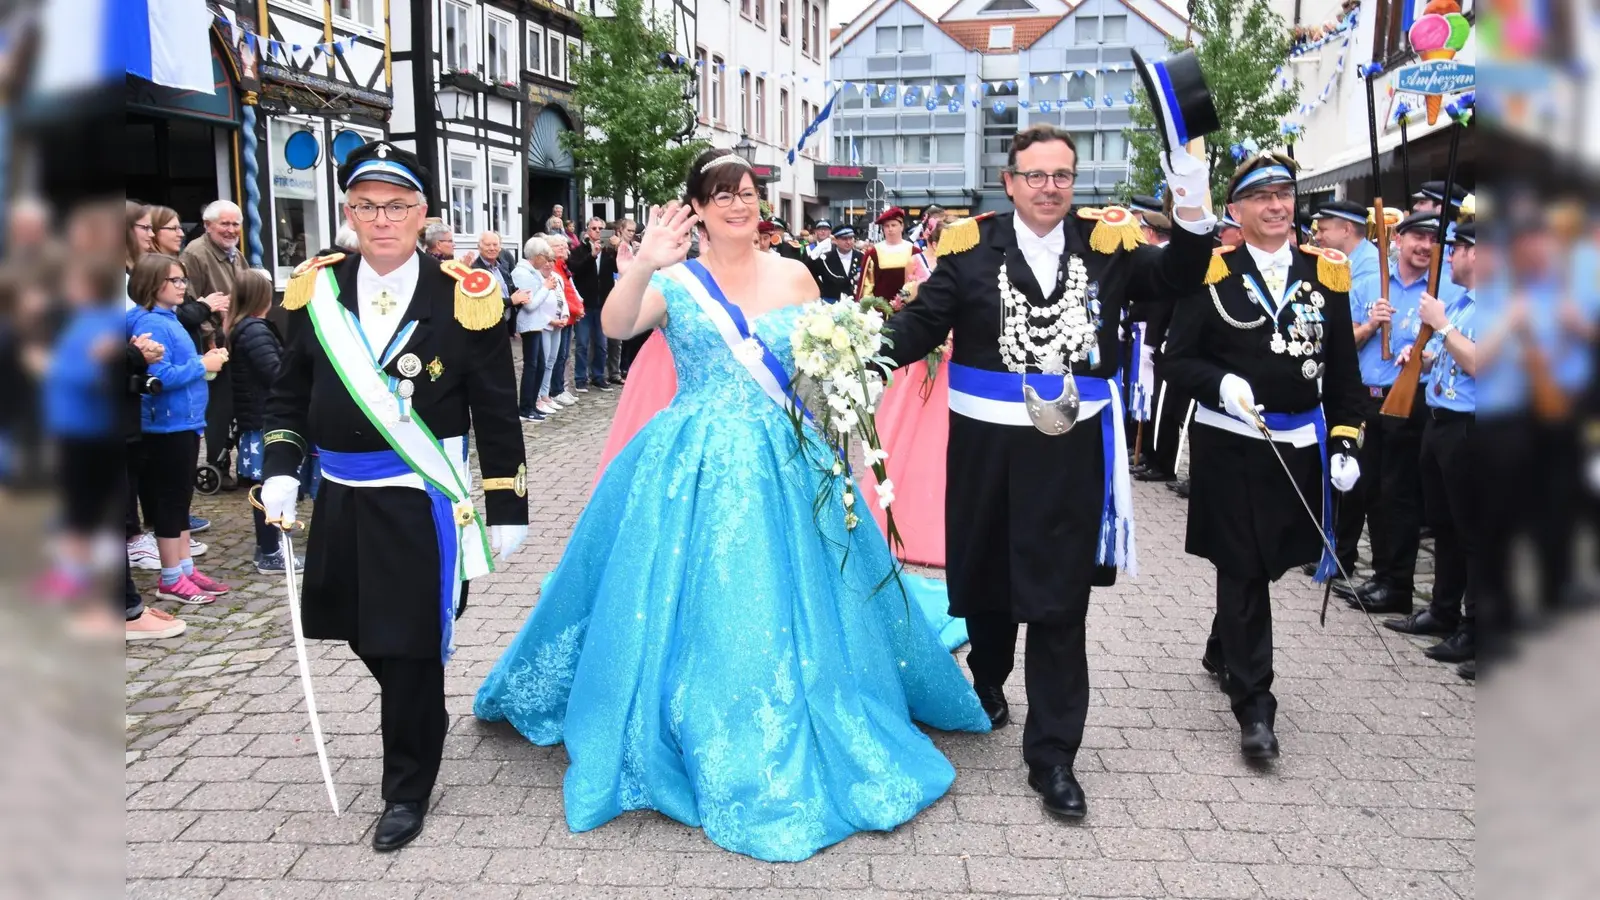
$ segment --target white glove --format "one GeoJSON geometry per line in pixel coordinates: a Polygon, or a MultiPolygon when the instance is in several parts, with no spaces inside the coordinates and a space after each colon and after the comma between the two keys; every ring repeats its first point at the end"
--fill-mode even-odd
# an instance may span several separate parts
{"type": "Polygon", "coordinates": [[[504,562],[525,543],[529,532],[528,525],[494,525],[489,528],[491,545],[499,560],[504,562]]]}
{"type": "Polygon", "coordinates": [[[1349,492],[1360,478],[1360,470],[1357,460],[1345,454],[1337,454],[1330,458],[1330,480],[1333,487],[1341,493],[1349,492]]]}
{"type": "Polygon", "coordinates": [[[1202,207],[1205,195],[1209,188],[1209,171],[1206,163],[1194,157],[1181,147],[1175,147],[1169,155],[1161,157],[1162,168],[1176,208],[1188,207],[1197,208],[1202,207]]]}
{"type": "Polygon", "coordinates": [[[1226,412],[1253,426],[1257,423],[1257,410],[1251,386],[1242,378],[1231,373],[1223,376],[1220,388],[1220,399],[1226,412]]]}
{"type": "Polygon", "coordinates": [[[273,525],[288,526],[297,521],[295,509],[299,494],[300,484],[298,478],[291,476],[271,476],[263,482],[260,494],[266,520],[273,525]]]}

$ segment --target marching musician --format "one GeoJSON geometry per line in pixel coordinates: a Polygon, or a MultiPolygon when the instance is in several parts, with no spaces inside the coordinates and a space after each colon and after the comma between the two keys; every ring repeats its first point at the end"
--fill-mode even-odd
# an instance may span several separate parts
{"type": "Polygon", "coordinates": [[[1226,189],[1231,214],[1240,224],[1245,243],[1239,248],[1217,247],[1203,295],[1178,301],[1167,335],[1163,375],[1178,389],[1197,400],[1191,443],[1191,486],[1186,552],[1209,559],[1216,567],[1216,612],[1201,664],[1221,681],[1241,730],[1241,752],[1251,760],[1277,757],[1270,585],[1292,567],[1320,557],[1319,579],[1332,577],[1336,564],[1326,549],[1331,521],[1330,485],[1344,493],[1357,483],[1361,389],[1349,312],[1349,265],[1343,253],[1295,244],[1296,163],[1285,155],[1267,152],[1241,163],[1226,189]]]}
{"type": "Polygon", "coordinates": [[[315,503],[302,589],[305,636],[347,641],[380,685],[384,810],[373,833],[374,849],[396,851],[419,835],[440,765],[448,722],[443,668],[450,655],[454,622],[466,606],[467,580],[492,571],[491,549],[505,559],[527,538],[526,467],[510,347],[500,324],[504,308],[499,283],[489,272],[419,254],[415,244],[432,192],[429,173],[412,153],[380,140],[351,152],[338,172],[346,220],[359,237],[360,255],[330,254],[299,265],[285,292],[289,336],[278,377],[266,406],[262,498],[268,522],[294,523],[300,461],[315,447],[323,478],[315,503]],[[486,517],[473,506],[468,456],[469,426],[482,470],[486,517]]]}

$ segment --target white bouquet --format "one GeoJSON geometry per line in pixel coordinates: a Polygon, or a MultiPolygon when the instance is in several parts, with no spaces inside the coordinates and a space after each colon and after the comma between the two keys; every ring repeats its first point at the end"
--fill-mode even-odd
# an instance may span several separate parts
{"type": "MultiPolygon", "coordinates": [[[[848,466],[850,436],[858,436],[865,445],[864,458],[876,477],[876,503],[886,512],[888,537],[893,547],[902,543],[893,518],[894,487],[886,468],[888,455],[882,448],[874,416],[887,385],[885,373],[891,371],[893,362],[880,354],[887,341],[882,334],[884,315],[870,304],[814,302],[798,317],[791,338],[796,370],[790,389],[811,413],[811,424],[828,448],[825,491],[832,492],[841,480],[846,529],[854,529],[861,520],[855,509],[859,487],[848,466]]],[[[805,414],[796,409],[790,414],[802,446],[808,441],[805,414]]]]}

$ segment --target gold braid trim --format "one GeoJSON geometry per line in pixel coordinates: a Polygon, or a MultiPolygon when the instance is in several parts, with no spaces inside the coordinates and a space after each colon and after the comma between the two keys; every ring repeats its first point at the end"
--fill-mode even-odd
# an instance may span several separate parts
{"type": "Polygon", "coordinates": [[[938,250],[939,256],[963,252],[976,246],[979,241],[979,221],[989,217],[994,213],[984,213],[976,217],[961,219],[944,226],[939,233],[938,250]]]}
{"type": "Polygon", "coordinates": [[[456,281],[454,312],[456,320],[469,330],[479,331],[493,328],[502,321],[505,308],[499,281],[487,270],[471,268],[456,260],[451,260],[441,264],[441,270],[456,281]]]}
{"type": "Polygon", "coordinates": [[[1219,283],[1230,275],[1231,271],[1224,256],[1233,250],[1232,246],[1224,245],[1214,249],[1205,277],[1205,284],[1212,285],[1219,283]]]}
{"type": "Polygon", "coordinates": [[[337,252],[307,260],[296,267],[286,287],[282,305],[285,310],[293,311],[301,309],[309,303],[315,291],[319,270],[343,260],[347,254],[337,252]]]}
{"type": "Polygon", "coordinates": [[[1340,252],[1310,245],[1300,245],[1301,251],[1318,256],[1317,271],[1318,281],[1330,290],[1338,292],[1349,292],[1351,288],[1351,269],[1348,258],[1340,252]]]}
{"type": "Polygon", "coordinates": [[[1110,255],[1120,249],[1131,251],[1146,242],[1139,220],[1128,210],[1119,206],[1109,206],[1102,208],[1083,208],[1078,210],[1078,217],[1097,221],[1090,235],[1089,244],[1092,251],[1110,255]]]}

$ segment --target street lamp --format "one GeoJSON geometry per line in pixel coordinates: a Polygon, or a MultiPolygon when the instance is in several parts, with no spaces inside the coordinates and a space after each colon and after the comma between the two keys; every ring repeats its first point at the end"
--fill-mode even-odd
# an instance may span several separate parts
{"type": "Polygon", "coordinates": [[[733,147],[734,152],[747,162],[753,164],[756,153],[758,148],[756,144],[749,139],[747,134],[741,133],[740,141],[733,147]]]}

